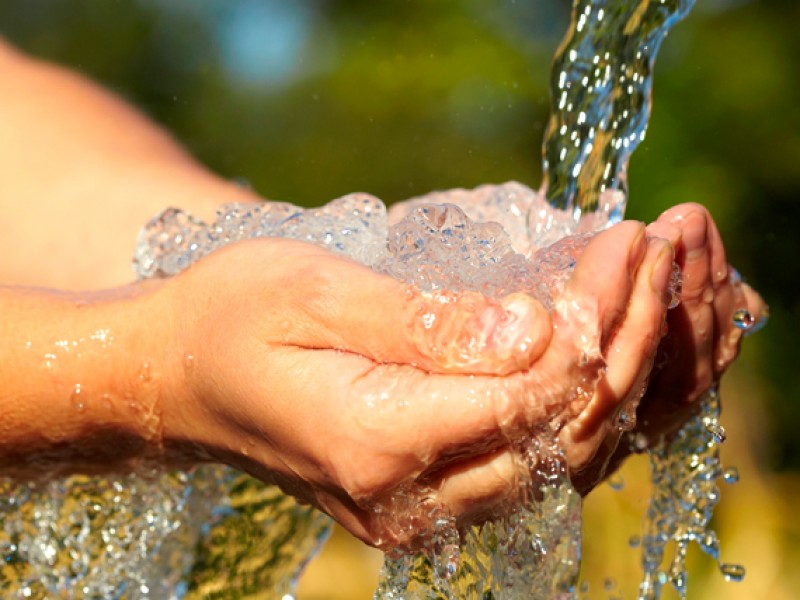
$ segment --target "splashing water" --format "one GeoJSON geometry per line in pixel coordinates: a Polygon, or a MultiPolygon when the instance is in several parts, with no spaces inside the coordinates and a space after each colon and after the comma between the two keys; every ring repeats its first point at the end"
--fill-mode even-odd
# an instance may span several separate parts
{"type": "Polygon", "coordinates": [[[430,554],[408,555],[386,559],[375,598],[398,599],[458,598],[572,598],[580,568],[581,504],[580,497],[570,484],[561,449],[553,440],[552,432],[543,431],[528,440],[520,454],[527,470],[532,476],[521,484],[520,498],[531,495],[529,500],[520,502],[511,513],[498,520],[472,528],[460,539],[457,531],[447,522],[443,532],[436,532],[436,543],[430,554]]]}
{"type": "Polygon", "coordinates": [[[640,587],[640,600],[658,599],[664,585],[671,584],[682,599],[686,597],[687,586],[686,555],[690,543],[695,542],[702,551],[716,561],[724,577],[731,581],[740,581],[744,576],[744,566],[720,563],[719,543],[715,532],[709,528],[709,523],[720,496],[717,480],[721,478],[733,484],[738,477],[734,468],[723,472],[719,456],[719,445],[725,441],[724,431],[719,424],[720,405],[718,393],[712,387],[701,401],[701,412],[690,419],[669,442],[663,440],[650,451],[650,456],[653,490],[646,517],[644,534],[641,539],[644,578],[640,587]],[[675,542],[672,557],[666,570],[660,570],[668,542],[675,542]]]}
{"type": "MultiPolygon", "coordinates": [[[[644,134],[648,118],[653,60],[667,30],[691,9],[692,0],[576,0],[572,24],[553,65],[553,112],[543,150],[545,170],[544,196],[516,183],[426,196],[394,207],[388,219],[384,205],[372,196],[356,193],[312,211],[281,203],[228,205],[210,225],[178,210],[168,209],[145,228],[137,246],[135,263],[139,278],[175,275],[216,248],[250,237],[286,237],[316,244],[428,290],[476,290],[493,297],[522,289],[552,309],[587,238],[577,234],[598,230],[621,219],[626,205],[626,161],[644,134]]],[[[75,477],[40,484],[3,481],[0,505],[0,592],[5,597],[40,598],[72,594],[101,598],[168,598],[219,593],[247,594],[269,589],[290,598],[299,572],[328,534],[330,520],[268,486],[223,467],[204,467],[187,474],[142,473],[115,479],[75,477]]],[[[376,598],[484,597],[501,598],[575,598],[580,555],[580,498],[568,481],[563,455],[548,426],[513,441],[520,467],[519,503],[503,518],[459,534],[450,516],[436,505],[426,505],[421,519],[430,530],[427,553],[387,557],[376,598]]],[[[650,454],[655,488],[644,533],[633,545],[641,547],[645,575],[640,591],[642,598],[656,598],[668,582],[686,597],[685,547],[692,541],[719,561],[719,543],[707,524],[719,495],[715,480],[723,475],[717,452],[725,434],[718,422],[719,400],[712,390],[704,401],[702,414],[689,422],[669,445],[662,443],[650,454]],[[660,570],[668,541],[677,543],[669,569],[660,570]]],[[[424,489],[402,489],[383,509],[392,520],[403,511],[419,518],[424,489]]],[[[576,370],[566,387],[590,394],[598,365],[576,370]]],[[[740,565],[719,564],[724,577],[735,582],[745,575],[740,565]]],[[[751,317],[741,313],[736,324],[743,329],[752,328],[751,317]]],[[[570,398],[565,396],[552,410],[553,418],[570,398]]],[[[739,476],[729,469],[723,479],[733,483],[739,476]]],[[[623,427],[633,427],[628,410],[623,427]]]]}
{"type": "Polygon", "coordinates": [[[572,24],[556,55],[551,72],[551,114],[543,144],[544,188],[548,202],[572,215],[575,224],[588,213],[599,210],[607,215],[612,224],[622,220],[627,199],[627,165],[630,155],[644,137],[650,113],[653,65],[661,43],[671,27],[688,13],[695,0],[576,0],[573,5],[572,24]]]}
{"type": "MultiPolygon", "coordinates": [[[[695,0],[634,0],[628,1],[574,0],[571,26],[557,53],[551,73],[551,115],[543,144],[544,192],[549,203],[572,216],[573,225],[563,218],[554,226],[542,220],[541,213],[530,211],[530,229],[542,243],[566,233],[601,227],[605,221],[612,225],[622,219],[627,201],[627,166],[631,153],[644,138],[650,111],[653,66],[659,47],[672,25],[687,15],[695,0]]],[[[683,599],[686,595],[687,578],[685,558],[689,543],[695,541],[704,552],[716,560],[725,579],[739,582],[746,573],[741,565],[720,563],[718,539],[708,523],[719,498],[717,479],[733,483],[739,479],[735,469],[723,472],[720,465],[718,446],[726,440],[725,430],[719,423],[719,397],[713,388],[700,401],[701,413],[685,424],[671,442],[662,441],[650,451],[653,492],[646,518],[645,531],[636,545],[641,545],[644,576],[640,589],[640,599],[659,599],[662,587],[669,582],[683,599]],[[669,541],[675,542],[675,552],[667,571],[659,570],[669,541]]],[[[757,320],[744,308],[733,315],[734,325],[747,332],[753,329],[757,320]]],[[[625,418],[621,429],[632,429],[631,419],[625,418]]],[[[635,419],[635,411],[622,413],[635,419]]]]}
{"type": "MultiPolygon", "coordinates": [[[[138,473],[120,479],[76,476],[39,485],[6,481],[2,516],[0,590],[4,596],[44,598],[77,591],[88,598],[155,598],[200,597],[223,590],[232,595],[270,589],[290,598],[300,570],[328,534],[330,519],[285,497],[279,490],[223,467],[203,467],[188,473],[138,473]]],[[[139,278],[173,276],[212,251],[239,240],[256,237],[283,237],[314,243],[429,290],[474,289],[496,298],[514,290],[525,290],[551,307],[587,239],[578,237],[526,257],[514,250],[511,240],[498,223],[475,223],[457,206],[428,205],[410,209],[407,217],[388,229],[385,205],[367,194],[352,194],[318,209],[304,210],[285,203],[235,204],[223,207],[211,225],[178,210],[168,209],[144,227],[137,246],[135,264],[139,278]],[[415,253],[405,239],[422,240],[415,253]]],[[[518,440],[522,482],[519,492],[542,501],[522,504],[504,520],[475,531],[462,543],[450,517],[432,506],[431,552],[416,561],[432,560],[434,579],[425,584],[458,593],[459,586],[488,586],[521,594],[537,585],[540,589],[570,590],[577,575],[581,500],[569,485],[561,453],[548,431],[529,438],[518,440]],[[547,579],[534,574],[549,572],[547,579]]],[[[526,211],[535,203],[547,206],[536,193],[520,184],[481,187],[471,208],[480,214],[517,202],[526,211]]],[[[399,492],[384,511],[393,522],[402,511],[416,518],[424,488],[399,492]]],[[[565,391],[582,386],[589,391],[598,374],[598,364],[581,360],[571,377],[565,373],[565,391]]],[[[554,417],[573,396],[561,394],[549,409],[554,417]]]]}

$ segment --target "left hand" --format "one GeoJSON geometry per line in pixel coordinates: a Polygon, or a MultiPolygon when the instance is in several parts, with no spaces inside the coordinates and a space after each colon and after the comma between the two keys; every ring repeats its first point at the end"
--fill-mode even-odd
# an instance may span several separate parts
{"type": "MultiPolygon", "coordinates": [[[[768,308],[758,293],[746,284],[742,283],[727,262],[725,249],[717,226],[706,208],[696,203],[685,203],[669,209],[647,228],[648,235],[667,240],[675,249],[675,259],[682,273],[681,303],[667,313],[666,334],[659,345],[652,371],[641,383],[647,386],[637,411],[637,423],[633,433],[647,444],[635,448],[621,439],[623,432],[612,430],[602,444],[597,455],[587,468],[575,471],[573,480],[581,491],[586,492],[598,483],[633,451],[641,451],[675,432],[698,409],[697,401],[710,388],[718,384],[721,377],[737,356],[744,331],[734,324],[733,315],[739,309],[745,309],[754,319],[751,331],[762,326],[768,316],[768,308]]],[[[608,357],[610,373],[617,368],[615,355],[608,357]]]]}

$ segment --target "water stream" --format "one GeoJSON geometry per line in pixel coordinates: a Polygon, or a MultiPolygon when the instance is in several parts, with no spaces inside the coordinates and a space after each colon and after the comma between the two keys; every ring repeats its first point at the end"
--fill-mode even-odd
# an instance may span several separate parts
{"type": "MultiPolygon", "coordinates": [[[[690,10],[693,0],[576,0],[571,26],[555,58],[552,74],[552,114],[543,148],[546,177],[539,193],[517,183],[432,194],[397,205],[388,213],[382,201],[365,194],[352,194],[320,208],[304,210],[284,202],[225,206],[211,224],[171,208],[154,219],[141,233],[135,260],[138,278],[173,276],[218,247],[251,237],[285,237],[315,243],[431,292],[476,290],[495,298],[520,289],[539,299],[558,316],[560,294],[589,233],[621,220],[627,200],[626,173],[628,157],[643,137],[649,116],[653,61],[667,30],[690,10]]],[[[0,482],[0,596],[12,598],[74,597],[122,598],[237,597],[269,588],[276,597],[291,597],[299,572],[326,538],[331,522],[323,514],[299,505],[276,489],[223,467],[201,467],[189,473],[140,473],[113,479],[78,476],[41,483],[0,482]]],[[[519,503],[503,519],[460,533],[444,509],[427,501],[429,490],[411,485],[399,491],[390,502],[373,508],[391,523],[404,511],[429,528],[426,553],[387,556],[376,598],[575,598],[580,561],[581,499],[570,484],[562,453],[552,437],[562,410],[580,394],[590,395],[603,361],[576,345],[575,363],[564,374],[560,390],[547,398],[552,423],[510,442],[517,451],[520,465],[519,503]]],[[[685,552],[692,541],[719,561],[719,543],[707,524],[719,495],[715,481],[724,475],[719,462],[719,401],[713,389],[705,397],[703,413],[688,423],[669,447],[662,443],[651,454],[654,490],[641,543],[644,574],[640,597],[657,599],[664,585],[671,584],[684,596],[686,588],[685,552]],[[668,542],[675,542],[674,556],[665,570],[662,564],[668,542]]],[[[744,575],[741,566],[723,564],[722,573],[733,581],[744,575]]]]}

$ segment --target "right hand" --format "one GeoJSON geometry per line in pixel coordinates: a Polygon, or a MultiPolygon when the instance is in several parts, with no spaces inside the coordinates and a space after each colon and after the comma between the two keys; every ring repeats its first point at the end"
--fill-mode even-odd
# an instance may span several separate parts
{"type": "Polygon", "coordinates": [[[412,544],[414,532],[402,529],[401,514],[378,518],[376,511],[400,486],[409,486],[444,507],[464,525],[487,515],[514,495],[520,467],[508,443],[541,425],[568,406],[562,438],[570,464],[579,467],[592,459],[618,408],[648,371],[660,336],[665,310],[662,270],[673,258],[666,242],[646,243],[643,224],[625,222],[595,237],[580,258],[558,309],[552,318],[539,303],[519,293],[496,302],[471,293],[445,304],[408,290],[408,286],[316,247],[284,239],[253,240],[222,248],[163,285],[176,316],[175,346],[167,350],[173,361],[172,377],[166,377],[161,407],[165,446],[182,448],[194,460],[220,460],[247,471],[322,509],[367,543],[384,547],[412,544]],[[581,377],[600,363],[581,365],[584,351],[604,350],[612,338],[623,360],[612,361],[594,397],[574,394],[581,377]],[[420,325],[420,309],[437,315],[431,330],[420,325]]]}

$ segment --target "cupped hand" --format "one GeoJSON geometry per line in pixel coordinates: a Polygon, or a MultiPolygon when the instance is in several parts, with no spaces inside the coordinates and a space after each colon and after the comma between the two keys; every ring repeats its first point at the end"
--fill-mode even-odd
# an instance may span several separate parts
{"type": "Polygon", "coordinates": [[[381,506],[400,488],[419,491],[418,499],[435,502],[465,524],[513,497],[521,467],[509,443],[558,415],[569,460],[578,467],[591,459],[623,400],[631,395],[646,375],[659,340],[665,311],[664,296],[672,253],[666,241],[647,242],[642,224],[624,222],[591,240],[552,316],[536,301],[520,293],[496,301],[471,293],[427,297],[392,279],[308,244],[280,239],[246,241],[220,250],[164,284],[176,312],[175,384],[164,392],[161,409],[164,443],[191,449],[196,459],[221,460],[245,470],[324,510],[361,539],[384,548],[408,543],[413,534],[379,516],[381,506]],[[626,361],[603,360],[602,353],[611,344],[626,361]],[[599,376],[603,378],[597,394],[580,393],[580,386],[593,386],[599,376]]]}
{"type": "Polygon", "coordinates": [[[661,344],[651,380],[641,406],[639,431],[645,434],[652,444],[659,436],[672,434],[696,408],[696,401],[711,387],[717,385],[722,375],[738,355],[741,340],[746,330],[753,331],[763,325],[768,317],[768,308],[758,293],[745,283],[727,262],[725,249],[717,226],[706,208],[696,203],[687,203],[670,208],[647,228],[650,234],[669,240],[676,249],[676,259],[682,272],[681,305],[668,313],[668,333],[661,344]],[[734,314],[738,311],[746,311],[740,324],[736,324],[734,314]]]}
{"type": "Polygon", "coordinates": [[[708,389],[718,384],[722,375],[737,356],[742,337],[746,330],[754,331],[763,325],[768,317],[768,308],[762,299],[727,263],[725,249],[716,224],[706,208],[696,203],[685,203],[669,209],[647,227],[647,235],[668,241],[675,251],[675,260],[682,274],[682,287],[679,305],[668,312],[664,335],[659,344],[651,372],[645,374],[640,390],[642,397],[636,413],[636,425],[627,441],[620,441],[622,431],[610,430],[593,460],[585,468],[576,470],[574,480],[580,490],[587,492],[632,452],[640,452],[677,431],[698,408],[698,401],[708,389]],[[738,310],[740,318],[745,327],[737,326],[734,315],[738,310]]]}

